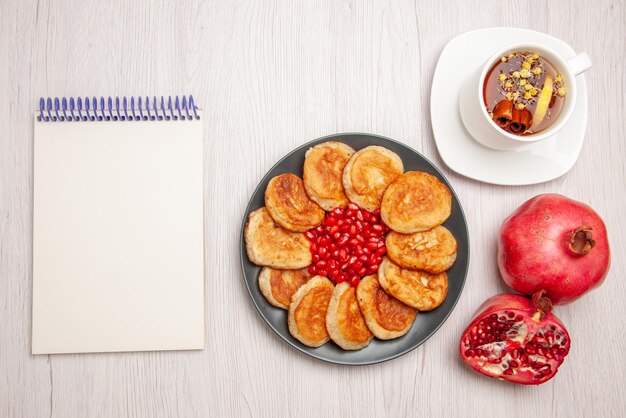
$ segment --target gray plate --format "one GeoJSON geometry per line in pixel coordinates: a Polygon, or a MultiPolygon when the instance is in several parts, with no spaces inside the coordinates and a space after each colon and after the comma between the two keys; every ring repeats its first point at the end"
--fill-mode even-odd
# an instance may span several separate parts
{"type": "Polygon", "coordinates": [[[466,221],[459,201],[449,182],[437,168],[421,154],[401,143],[384,137],[369,134],[347,133],[332,135],[314,140],[295,149],[273,166],[260,182],[253,194],[244,215],[241,229],[240,256],[244,280],[253,302],[261,316],[274,331],[289,344],[304,353],[327,362],[350,365],[361,365],[382,362],[402,355],[414,349],[427,340],[445,321],[455,306],[461,294],[469,266],[469,242],[466,221]],[[288,330],[286,311],[274,307],[267,302],[258,287],[258,276],[260,268],[249,261],[246,252],[243,232],[250,212],[264,206],[264,192],[270,179],[284,173],[292,173],[301,176],[305,153],[310,147],[329,140],[344,142],[357,150],[372,145],[383,146],[397,153],[403,160],[405,171],[416,170],[424,171],[434,175],[452,190],[452,214],[444,224],[454,235],[458,243],[458,251],[456,263],[448,272],[449,284],[447,298],[441,306],[430,312],[420,312],[414,324],[407,334],[397,339],[386,341],[374,339],[370,345],[358,351],[345,351],[331,341],[318,348],[307,347],[291,336],[288,330]]]}

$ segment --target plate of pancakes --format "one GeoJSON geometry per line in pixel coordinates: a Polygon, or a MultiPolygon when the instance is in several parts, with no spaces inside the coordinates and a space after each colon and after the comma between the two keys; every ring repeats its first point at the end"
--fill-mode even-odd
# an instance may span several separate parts
{"type": "Polygon", "coordinates": [[[437,331],[451,313],[461,294],[469,266],[469,241],[466,221],[459,200],[444,175],[420,153],[397,141],[373,134],[347,133],[319,138],[294,149],[274,165],[259,183],[250,200],[242,221],[240,252],[244,280],[254,305],[265,322],[286,342],[305,354],[332,363],[351,365],[372,364],[396,358],[418,347],[437,331]]]}

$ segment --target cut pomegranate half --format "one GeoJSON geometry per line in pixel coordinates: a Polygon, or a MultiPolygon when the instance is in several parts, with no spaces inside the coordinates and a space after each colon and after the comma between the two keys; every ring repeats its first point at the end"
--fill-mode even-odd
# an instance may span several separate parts
{"type": "Polygon", "coordinates": [[[488,299],[481,307],[478,314],[462,335],[460,346],[460,352],[463,360],[475,370],[485,375],[506,380],[517,384],[536,385],[548,381],[556,374],[570,347],[570,338],[566,329],[559,319],[550,312],[552,306],[549,301],[540,294],[535,295],[532,300],[524,296],[513,294],[501,294],[488,299]]]}

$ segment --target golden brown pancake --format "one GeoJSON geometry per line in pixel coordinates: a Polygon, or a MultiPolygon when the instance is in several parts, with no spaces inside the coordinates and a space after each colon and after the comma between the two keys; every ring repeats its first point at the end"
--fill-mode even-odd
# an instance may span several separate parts
{"type": "Polygon", "coordinates": [[[405,268],[425,271],[433,274],[437,274],[448,270],[454,263],[456,259],[457,249],[457,243],[453,235],[444,226],[438,226],[430,230],[408,234],[401,234],[393,231],[389,232],[386,238],[386,245],[389,258],[395,263],[405,268]]]}
{"type": "Polygon", "coordinates": [[[319,225],[323,222],[325,215],[324,210],[309,198],[305,191],[303,181],[298,176],[289,173],[279,175],[271,179],[265,191],[265,204],[271,216],[277,224],[288,230],[296,232],[304,232],[319,225]]]}
{"type": "Polygon", "coordinates": [[[345,166],[342,179],[344,188],[348,199],[362,208],[367,210],[372,211],[380,207],[381,202],[383,195],[389,184],[402,174],[404,170],[401,158],[393,152],[385,148],[378,146],[369,146],[360,150],[353,155],[345,166]]]}
{"type": "Polygon", "coordinates": [[[446,298],[448,285],[447,274],[443,273],[433,275],[423,271],[404,269],[395,264],[385,256],[379,268],[378,277],[381,286],[385,291],[405,304],[422,311],[428,311],[440,306],[446,298]]]}
{"type": "Polygon", "coordinates": [[[407,333],[415,320],[417,313],[416,309],[403,303],[383,290],[376,275],[363,277],[358,286],[356,292],[359,305],[368,327],[375,337],[385,340],[397,338],[407,333]]]}
{"type": "Polygon", "coordinates": [[[442,183],[434,176],[424,172],[416,171],[411,171],[405,173],[394,180],[386,190],[383,196],[381,207],[381,218],[392,230],[402,233],[410,233],[428,230],[443,223],[451,214],[451,193],[448,187],[442,183]]]}
{"type": "Polygon", "coordinates": [[[326,327],[326,315],[329,302],[332,296],[334,287],[331,281],[324,277],[318,276],[314,276],[294,293],[288,312],[288,324],[289,330],[292,336],[304,344],[311,347],[318,347],[327,342],[330,338],[326,327]]]}
{"type": "Polygon", "coordinates": [[[345,207],[348,203],[348,199],[344,191],[342,180],[343,169],[350,158],[356,151],[346,144],[339,142],[329,141],[317,145],[309,149],[306,154],[303,169],[303,179],[306,192],[310,198],[325,210],[330,211],[337,207],[345,207]]]}
{"type": "Polygon", "coordinates": [[[312,255],[309,248],[310,244],[303,233],[287,231],[275,223],[264,206],[250,213],[244,233],[247,253],[250,261],[257,265],[273,267],[279,269],[300,269],[309,266],[312,261],[312,255]]]}
{"type": "Polygon", "coordinates": [[[265,297],[269,303],[276,307],[284,309],[288,309],[292,297],[299,287],[308,281],[310,277],[307,269],[293,270],[279,270],[268,267],[264,267],[261,271],[258,278],[259,286],[261,292],[265,297]]]}
{"type": "Polygon", "coordinates": [[[373,334],[369,329],[361,312],[356,296],[356,289],[347,282],[342,282],[335,287],[326,315],[326,326],[331,339],[342,348],[346,350],[357,350],[369,345],[373,338],[373,334]]]}

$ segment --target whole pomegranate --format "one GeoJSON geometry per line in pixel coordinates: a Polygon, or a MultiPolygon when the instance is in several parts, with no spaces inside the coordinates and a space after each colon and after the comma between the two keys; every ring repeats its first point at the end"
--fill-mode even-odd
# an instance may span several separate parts
{"type": "Polygon", "coordinates": [[[530,295],[542,290],[554,304],[568,304],[602,283],[608,271],[610,262],[610,252],[606,228],[602,220],[594,210],[586,205],[558,194],[542,194],[527,201],[505,220],[501,228],[498,246],[498,263],[501,274],[505,282],[518,292],[530,295]]]}
{"type": "Polygon", "coordinates": [[[568,352],[570,347],[570,339],[567,331],[559,319],[550,312],[552,306],[549,300],[537,293],[532,300],[524,296],[515,294],[500,294],[489,299],[479,308],[479,312],[464,332],[460,344],[460,352],[463,360],[475,370],[485,375],[506,380],[517,384],[534,385],[544,383],[555,375],[568,352]]]}

